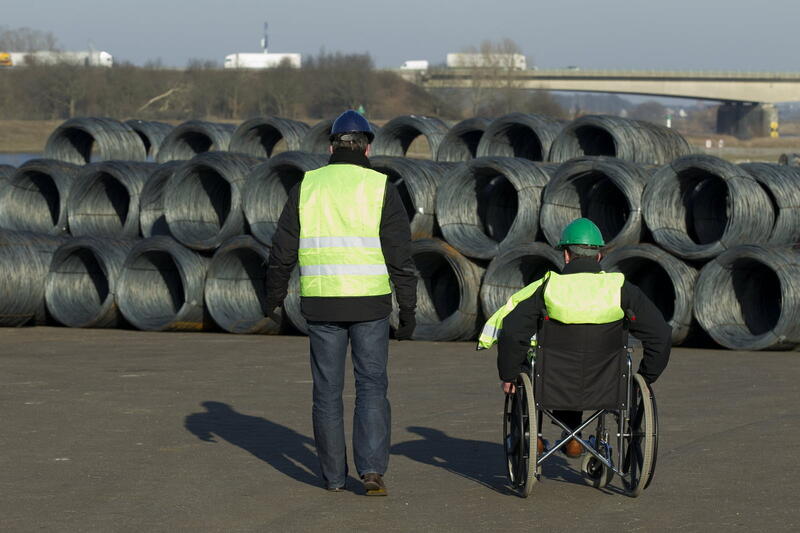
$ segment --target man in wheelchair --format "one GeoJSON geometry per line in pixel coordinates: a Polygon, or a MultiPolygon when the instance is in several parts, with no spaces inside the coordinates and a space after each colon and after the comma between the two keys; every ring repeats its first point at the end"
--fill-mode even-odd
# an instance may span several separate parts
{"type": "Polygon", "coordinates": [[[604,242],[599,227],[582,217],[564,228],[558,247],[564,254],[565,267],[561,273],[551,272],[513,295],[486,323],[479,340],[479,349],[498,344],[497,366],[506,398],[503,435],[510,482],[524,497],[528,495],[541,472],[541,463],[559,450],[572,459],[583,456],[582,471],[594,486],[605,487],[616,473],[622,478],[624,487],[631,496],[638,496],[652,479],[657,449],[657,417],[651,385],[665,369],[670,355],[671,329],[655,306],[639,288],[626,281],[622,273],[604,273],[599,266],[604,242]],[[543,414],[562,430],[562,438],[551,448],[541,436],[543,414]],[[635,335],[643,345],[643,358],[636,374],[632,373],[628,333],[635,335]],[[594,434],[586,440],[583,431],[596,423],[594,434]],[[592,413],[585,421],[583,411],[592,413]]]}

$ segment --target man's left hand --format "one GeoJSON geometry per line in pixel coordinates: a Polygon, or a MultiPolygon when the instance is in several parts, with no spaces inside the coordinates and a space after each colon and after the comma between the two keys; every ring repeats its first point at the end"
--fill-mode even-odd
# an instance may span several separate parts
{"type": "Polygon", "coordinates": [[[514,394],[516,390],[515,386],[513,382],[502,382],[501,385],[503,392],[508,395],[513,394],[514,394]]]}

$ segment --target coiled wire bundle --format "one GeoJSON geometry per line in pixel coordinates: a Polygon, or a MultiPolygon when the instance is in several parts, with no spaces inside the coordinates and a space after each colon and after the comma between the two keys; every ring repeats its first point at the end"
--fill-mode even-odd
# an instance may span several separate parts
{"type": "Polygon", "coordinates": [[[797,281],[800,277],[800,255],[796,249],[746,245],[727,250],[710,262],[700,271],[695,288],[694,313],[699,323],[716,342],[727,348],[737,350],[790,349],[800,343],[800,287],[797,281]]]}
{"type": "Polygon", "coordinates": [[[156,160],[160,163],[175,160],[188,160],[201,153],[213,151],[228,151],[231,138],[236,127],[230,124],[216,123],[197,120],[190,120],[179,125],[172,129],[162,142],[159,149],[156,160]]]}
{"type": "MultiPolygon", "coordinates": [[[[330,135],[334,119],[326,119],[317,123],[306,132],[300,147],[300,151],[309,153],[328,154],[328,150],[330,146],[330,135]]],[[[375,135],[381,128],[370,121],[370,126],[375,135]]]]}
{"type": "Polygon", "coordinates": [[[698,275],[697,270],[670,254],[651,244],[640,244],[617,248],[604,257],[601,263],[603,269],[610,272],[623,272],[626,280],[635,285],[656,305],[672,329],[672,345],[680,345],[689,335],[693,322],[693,308],[695,297],[695,283],[698,275]]]}
{"type": "Polygon", "coordinates": [[[16,169],[13,165],[0,164],[0,193],[2,192],[5,182],[12,176],[16,169]]]}
{"type": "Polygon", "coordinates": [[[727,249],[741,244],[765,242],[772,232],[774,217],[769,197],[754,178],[743,168],[715,157],[706,155],[693,155],[682,157],[663,167],[650,178],[642,199],[644,218],[656,242],[668,251],[685,259],[700,260],[712,258],[727,249]]]}
{"type": "Polygon", "coordinates": [[[208,260],[169,237],[157,236],[138,242],[130,251],[122,267],[117,283],[117,303],[122,314],[136,329],[152,331],[196,331],[207,329],[211,324],[206,316],[204,304],[204,287],[208,260]]]}
{"type": "Polygon", "coordinates": [[[674,159],[691,153],[691,147],[680,134],[669,128],[647,122],[606,115],[586,115],[576,119],[564,127],[550,148],[549,160],[555,162],[563,162],[576,157],[585,156],[609,156],[643,164],[663,165],[668,163],[674,159]]]}
{"type": "Polygon", "coordinates": [[[136,242],[130,241],[82,237],[68,240],[55,251],[50,266],[45,287],[45,301],[52,317],[65,326],[81,328],[112,328],[121,326],[124,322],[115,301],[117,279],[121,268],[130,250],[136,242]]]}
{"type": "Polygon", "coordinates": [[[476,157],[479,143],[485,131],[491,122],[488,118],[474,117],[459,122],[450,128],[440,144],[436,154],[436,160],[446,162],[456,162],[467,161],[476,157]]]}
{"type": "Polygon", "coordinates": [[[66,240],[62,237],[23,232],[0,230],[0,305],[0,326],[19,327],[33,322],[45,325],[47,316],[44,298],[44,290],[47,275],[53,253],[66,240]]]}
{"type": "Polygon", "coordinates": [[[196,250],[206,251],[215,249],[230,237],[244,233],[245,223],[242,208],[242,188],[249,171],[263,160],[242,154],[222,152],[209,152],[198,155],[178,168],[168,180],[163,193],[163,204],[164,214],[170,233],[183,244],[196,250]]]}
{"type": "MultiPolygon", "coordinates": [[[[419,273],[417,289],[416,327],[412,339],[432,341],[450,341],[469,340],[475,338],[481,323],[481,318],[479,297],[481,280],[484,270],[461,254],[451,246],[439,239],[420,239],[412,242],[412,256],[419,273]]],[[[399,312],[395,301],[395,309],[390,319],[391,327],[397,328],[399,324],[399,312]]]]}
{"type": "Polygon", "coordinates": [[[302,152],[282,152],[266,162],[254,167],[247,178],[244,195],[244,213],[253,236],[264,244],[271,246],[273,235],[277,228],[277,223],[288,197],[288,192],[301,180],[306,172],[320,167],[326,164],[328,158],[320,154],[310,154],[302,152]]]}
{"type": "Polygon", "coordinates": [[[387,175],[390,182],[396,186],[403,202],[410,220],[412,238],[421,238],[433,236],[435,225],[435,209],[436,191],[445,174],[454,165],[429,161],[386,156],[374,156],[370,160],[373,169],[387,175]]]}
{"type": "Polygon", "coordinates": [[[796,166],[800,166],[800,154],[794,153],[784,153],[779,156],[779,165],[786,165],[795,167],[796,166]]]}
{"type": "Polygon", "coordinates": [[[295,151],[300,150],[304,138],[310,127],[305,123],[278,117],[268,116],[266,117],[258,117],[245,121],[237,127],[231,138],[229,150],[257,157],[267,158],[272,156],[279,142],[283,141],[286,151],[295,151]]]}
{"type": "Polygon", "coordinates": [[[531,283],[542,278],[548,270],[560,272],[563,267],[563,254],[546,244],[532,242],[517,246],[499,255],[491,261],[486,271],[480,291],[481,304],[484,316],[489,317],[505,304],[512,295],[531,283]]]}
{"type": "Polygon", "coordinates": [[[133,119],[124,122],[138,134],[143,144],[145,151],[147,160],[153,161],[157,158],[158,152],[163,141],[172,130],[173,126],[162,122],[133,119]]]}
{"type": "Polygon", "coordinates": [[[208,311],[216,323],[223,329],[231,333],[276,334],[280,332],[281,325],[265,315],[266,289],[265,285],[266,267],[269,256],[269,248],[247,235],[234,237],[223,244],[215,253],[208,266],[205,289],[205,300],[208,311]]]}
{"type": "Polygon", "coordinates": [[[551,145],[563,126],[562,122],[543,115],[514,112],[497,118],[491,122],[484,132],[477,148],[477,157],[493,156],[516,157],[537,161],[547,161],[551,145]]]}
{"type": "Polygon", "coordinates": [[[290,324],[299,332],[304,335],[308,335],[308,325],[306,320],[302,313],[301,307],[300,280],[299,267],[296,267],[292,272],[287,289],[287,295],[283,304],[283,311],[290,324]]]}
{"type": "Polygon", "coordinates": [[[583,217],[592,220],[599,228],[608,247],[639,243],[645,229],[642,219],[641,198],[649,174],[638,165],[623,160],[606,157],[581,157],[561,164],[545,188],[542,198],[540,225],[549,243],[554,246],[559,242],[562,231],[573,220],[583,217]]]}
{"type": "Polygon", "coordinates": [[[406,156],[413,141],[421,136],[427,141],[431,159],[436,156],[439,146],[449,130],[448,125],[438,118],[419,115],[403,115],[395,118],[386,123],[377,133],[372,146],[372,153],[376,155],[397,156],[406,156]]]}
{"type": "Polygon", "coordinates": [[[749,163],[739,165],[749,172],[752,177],[764,188],[771,202],[775,216],[774,224],[768,242],[773,245],[800,243],[800,167],[786,166],[764,163],[749,163]]]}
{"type": "Polygon", "coordinates": [[[469,257],[484,259],[490,259],[518,245],[535,240],[539,226],[538,222],[541,193],[550,178],[551,167],[520,158],[496,157],[481,157],[457,166],[448,173],[438,190],[436,201],[436,212],[440,228],[447,242],[469,257]]]}
{"type": "Polygon", "coordinates": [[[0,194],[0,227],[13,230],[30,231],[53,235],[59,235],[68,233],[67,216],[67,204],[71,188],[81,168],[70,163],[48,159],[33,159],[21,165],[8,180],[4,188],[4,194],[0,194]]]}
{"type": "Polygon", "coordinates": [[[159,165],[154,169],[145,183],[140,194],[140,204],[139,217],[141,234],[145,238],[158,235],[171,235],[164,213],[163,197],[165,187],[169,179],[184,162],[180,161],[171,161],[159,165]]]}
{"type": "Polygon", "coordinates": [[[110,118],[86,117],[68,119],[55,129],[48,138],[44,151],[44,158],[63,161],[80,165],[95,161],[115,160],[144,161],[147,155],[143,142],[137,133],[129,125],[110,118]]]}
{"type": "Polygon", "coordinates": [[[139,236],[139,199],[142,188],[156,166],[152,163],[146,163],[122,161],[106,161],[85,166],[78,175],[70,193],[68,204],[68,221],[71,234],[77,236],[111,237],[121,239],[132,239],[139,236]]]}

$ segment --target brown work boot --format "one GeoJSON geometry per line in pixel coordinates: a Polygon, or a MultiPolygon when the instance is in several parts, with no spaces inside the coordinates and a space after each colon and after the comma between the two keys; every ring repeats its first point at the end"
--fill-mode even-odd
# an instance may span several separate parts
{"type": "Polygon", "coordinates": [[[580,457],[584,453],[584,449],[582,444],[578,441],[574,439],[570,439],[563,448],[564,452],[567,456],[571,458],[575,458],[580,457]]]}
{"type": "Polygon", "coordinates": [[[362,476],[362,480],[367,496],[386,496],[387,492],[386,487],[381,474],[375,473],[368,473],[362,476]]]}

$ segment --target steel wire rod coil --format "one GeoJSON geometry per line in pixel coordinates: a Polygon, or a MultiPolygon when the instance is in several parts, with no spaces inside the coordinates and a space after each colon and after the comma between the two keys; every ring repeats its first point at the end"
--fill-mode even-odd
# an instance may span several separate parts
{"type": "Polygon", "coordinates": [[[555,271],[560,272],[564,265],[563,254],[545,243],[531,242],[531,243],[519,245],[499,255],[490,262],[485,274],[480,291],[481,306],[485,317],[489,317],[505,304],[512,295],[531,283],[541,278],[549,271],[555,271]]]}
{"type": "Polygon", "coordinates": [[[440,144],[436,154],[436,160],[446,162],[456,162],[467,161],[476,157],[479,143],[485,131],[491,122],[489,118],[475,117],[466,119],[456,124],[450,128],[440,144]]]}
{"type": "Polygon", "coordinates": [[[767,244],[774,245],[800,243],[800,168],[766,163],[749,163],[739,165],[749,172],[752,177],[762,186],[771,202],[775,218],[774,224],[767,244]]]}
{"type": "Polygon", "coordinates": [[[800,343],[800,254],[797,250],[786,247],[770,247],[755,245],[744,245],[727,250],[703,267],[699,274],[695,288],[694,313],[700,325],[715,341],[726,348],[738,350],[792,349],[800,343]]]}
{"type": "Polygon", "coordinates": [[[160,147],[166,137],[173,129],[172,125],[156,121],[148,121],[133,119],[124,122],[129,126],[138,134],[144,146],[147,160],[152,161],[156,160],[160,147]]]}
{"type": "Polygon", "coordinates": [[[549,180],[552,167],[521,158],[495,157],[482,157],[457,165],[446,175],[437,192],[436,203],[436,215],[444,238],[463,254],[473,258],[490,259],[516,246],[534,240],[539,230],[539,213],[542,190],[549,180]]]}
{"type": "MultiPolygon", "coordinates": [[[[485,270],[462,255],[450,245],[438,239],[420,239],[412,242],[412,256],[419,274],[417,289],[416,327],[412,338],[416,340],[439,341],[458,341],[475,339],[482,322],[482,315],[480,311],[480,283],[485,270]]],[[[399,324],[399,310],[394,300],[394,309],[389,322],[395,330],[399,324]]]]}
{"type": "Polygon", "coordinates": [[[242,188],[250,170],[264,160],[242,154],[223,152],[207,152],[196,156],[179,167],[168,180],[163,192],[163,202],[164,216],[170,233],[184,245],[196,250],[207,251],[214,250],[231,237],[245,233],[245,222],[242,207],[242,188]]]}
{"type": "Polygon", "coordinates": [[[372,155],[396,156],[401,157],[406,156],[412,143],[420,136],[424,137],[430,150],[430,159],[435,158],[439,146],[449,130],[447,124],[438,118],[419,115],[406,115],[396,117],[385,124],[377,133],[372,145],[372,155]]]}
{"type": "Polygon", "coordinates": [[[581,157],[561,164],[543,191],[540,218],[540,225],[548,242],[554,246],[559,242],[561,233],[568,224],[577,218],[588,218],[598,226],[608,247],[639,243],[645,231],[642,215],[641,199],[648,176],[647,171],[633,163],[609,157],[581,157]]]}
{"type": "Polygon", "coordinates": [[[185,161],[171,161],[159,165],[154,169],[145,183],[140,194],[140,205],[139,216],[141,235],[146,238],[158,235],[171,235],[164,213],[164,189],[169,179],[185,161]]]}
{"type": "Polygon", "coordinates": [[[230,124],[216,123],[197,120],[191,120],[174,127],[162,141],[155,161],[162,163],[174,160],[188,160],[201,153],[215,151],[227,151],[236,126],[230,124]]]}
{"type": "MultiPolygon", "coordinates": [[[[306,132],[300,147],[300,151],[309,153],[328,154],[328,150],[330,146],[330,135],[334,119],[326,119],[317,123],[306,132]]],[[[375,124],[370,122],[373,133],[377,133],[381,128],[375,124]]]]}
{"type": "Polygon", "coordinates": [[[288,197],[288,192],[301,181],[305,173],[325,165],[329,159],[325,155],[300,152],[284,152],[263,163],[254,167],[248,175],[244,189],[244,213],[252,235],[262,243],[271,246],[273,235],[277,227],[277,223],[288,197]]]}
{"type": "Polygon", "coordinates": [[[264,306],[266,298],[265,278],[270,249],[247,234],[230,238],[215,253],[208,266],[205,289],[205,301],[209,313],[217,325],[226,331],[239,334],[278,334],[281,330],[281,325],[265,315],[267,311],[264,306]]]}
{"type": "Polygon", "coordinates": [[[308,325],[306,320],[302,313],[301,306],[300,283],[299,266],[293,270],[291,275],[287,290],[287,295],[283,303],[283,311],[291,326],[303,335],[308,335],[308,325]]]}
{"type": "Polygon", "coordinates": [[[7,181],[4,188],[4,193],[0,195],[0,227],[14,230],[29,231],[53,235],[59,235],[68,233],[67,212],[70,191],[82,167],[70,163],[49,159],[32,159],[21,165],[7,181]]]}
{"type": "Polygon", "coordinates": [[[373,169],[387,175],[390,182],[396,186],[410,220],[412,238],[433,237],[435,225],[435,209],[436,191],[446,172],[454,166],[451,164],[420,160],[387,156],[374,156],[370,160],[373,169]]]}
{"type": "Polygon", "coordinates": [[[69,195],[67,213],[70,232],[73,236],[89,236],[128,239],[136,238],[140,235],[139,216],[140,194],[145,183],[157,165],[150,163],[120,161],[106,161],[85,166],[78,175],[69,195]]]}
{"type": "Polygon", "coordinates": [[[128,254],[117,281],[117,304],[125,319],[137,329],[153,331],[197,331],[208,329],[212,324],[206,313],[204,303],[204,289],[208,260],[168,236],[155,236],[138,242],[128,254]]]}
{"type": "Polygon", "coordinates": [[[237,127],[232,136],[229,148],[230,152],[237,152],[257,157],[267,158],[272,156],[276,151],[278,144],[282,141],[285,146],[283,151],[300,151],[303,140],[310,127],[305,123],[278,117],[268,116],[266,117],[258,117],[245,121],[237,127]]]}
{"type": "Polygon", "coordinates": [[[477,150],[477,157],[497,156],[510,157],[518,157],[536,161],[547,161],[551,145],[563,126],[563,122],[543,115],[514,112],[494,119],[486,129],[481,137],[477,150]]]}
{"type": "Polygon", "coordinates": [[[692,155],[682,157],[663,167],[650,178],[642,198],[643,216],[656,242],[668,251],[685,259],[694,260],[710,259],[727,249],[743,244],[766,242],[773,228],[774,216],[769,197],[756,180],[743,168],[715,157],[706,155],[692,155]]]}
{"type": "Polygon", "coordinates": [[[80,328],[114,328],[125,324],[115,300],[117,280],[122,266],[135,241],[81,237],[68,240],[54,252],[45,286],[45,299],[48,310],[53,318],[65,326],[80,328]]]}
{"type": "Polygon", "coordinates": [[[695,296],[695,284],[698,274],[696,269],[652,244],[639,244],[617,248],[604,257],[601,263],[603,269],[610,272],[620,272],[624,274],[627,281],[637,286],[658,308],[672,329],[672,345],[679,345],[687,338],[693,325],[693,307],[695,296]]]}
{"type": "Polygon", "coordinates": [[[778,163],[781,165],[793,166],[792,167],[800,166],[800,154],[796,153],[785,153],[780,155],[778,163]]]}
{"type": "Polygon", "coordinates": [[[12,166],[13,165],[0,164],[0,192],[1,192],[5,182],[15,173],[16,167],[12,166]]]}
{"type": "Polygon", "coordinates": [[[690,154],[692,150],[684,138],[674,130],[647,122],[606,115],[587,115],[574,120],[566,125],[554,141],[550,150],[549,160],[555,162],[563,162],[576,157],[585,156],[609,156],[643,164],[664,165],[678,157],[690,154]]]}
{"type": "Polygon", "coordinates": [[[64,237],[23,232],[0,230],[0,305],[0,326],[18,327],[34,323],[43,325],[48,321],[44,297],[46,279],[52,257],[57,248],[65,241],[64,237]]]}
{"type": "Polygon", "coordinates": [[[55,129],[48,138],[44,151],[44,158],[58,160],[81,165],[92,162],[111,160],[144,161],[147,155],[143,142],[137,133],[129,125],[110,118],[80,117],[67,120],[55,129]]]}

